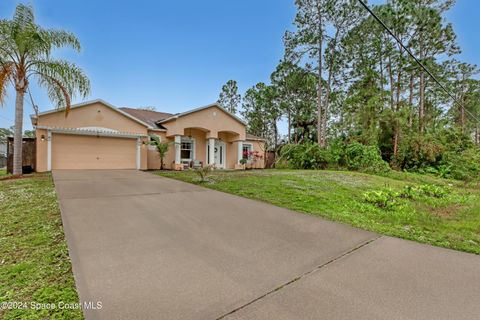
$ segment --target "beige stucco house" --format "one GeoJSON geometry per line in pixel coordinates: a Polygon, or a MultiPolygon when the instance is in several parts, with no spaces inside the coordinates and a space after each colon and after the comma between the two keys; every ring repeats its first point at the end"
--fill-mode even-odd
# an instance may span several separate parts
{"type": "Polygon", "coordinates": [[[213,104],[176,114],[129,108],[118,108],[102,100],[96,100],[75,105],[73,105],[67,117],[63,110],[53,110],[40,113],[31,117],[33,126],[36,130],[37,146],[37,159],[36,170],[40,172],[56,169],[158,169],[160,165],[160,158],[154,147],[148,144],[151,135],[158,135],[162,141],[171,143],[168,153],[163,162],[168,169],[181,170],[193,164],[212,165],[220,169],[230,169],[241,168],[240,160],[245,157],[252,167],[263,168],[264,163],[264,140],[246,133],[246,125],[241,119],[222,108],[217,104],[213,104]],[[251,152],[258,155],[252,158],[251,152]]]}

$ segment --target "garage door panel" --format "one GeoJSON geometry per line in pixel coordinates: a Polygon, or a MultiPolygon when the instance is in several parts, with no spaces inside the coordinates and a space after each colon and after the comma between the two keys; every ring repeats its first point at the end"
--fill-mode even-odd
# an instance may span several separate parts
{"type": "Polygon", "coordinates": [[[81,136],[61,134],[52,134],[52,169],[136,169],[136,139],[88,136],[81,136]]]}

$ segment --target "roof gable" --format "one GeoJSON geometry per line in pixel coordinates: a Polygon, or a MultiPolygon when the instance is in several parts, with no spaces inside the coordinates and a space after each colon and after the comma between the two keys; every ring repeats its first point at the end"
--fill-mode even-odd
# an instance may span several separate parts
{"type": "MultiPolygon", "coordinates": [[[[96,99],[96,100],[89,101],[77,104],[72,105],[70,109],[75,109],[84,107],[92,105],[98,103],[103,105],[111,109],[116,112],[117,112],[130,119],[149,128],[155,128],[155,126],[153,126],[146,122],[141,120],[122,110],[105,101],[100,99],[96,99]]],[[[38,117],[36,116],[41,117],[41,116],[59,112],[64,112],[64,109],[52,109],[54,110],[50,110],[38,113],[38,115],[31,115],[32,122],[38,117]]]]}
{"type": "Polygon", "coordinates": [[[205,106],[186,111],[182,113],[179,113],[165,119],[155,122],[159,124],[171,121],[181,117],[187,116],[194,113],[205,110],[209,108],[215,107],[217,108],[235,120],[244,125],[246,125],[246,123],[240,118],[222,107],[217,103],[213,103],[205,106]]]}
{"type": "Polygon", "coordinates": [[[120,107],[119,109],[146,123],[147,123],[154,128],[160,127],[158,128],[165,129],[161,126],[158,126],[157,123],[159,121],[170,117],[174,115],[170,113],[159,112],[150,110],[139,109],[126,107],[120,107]]]}

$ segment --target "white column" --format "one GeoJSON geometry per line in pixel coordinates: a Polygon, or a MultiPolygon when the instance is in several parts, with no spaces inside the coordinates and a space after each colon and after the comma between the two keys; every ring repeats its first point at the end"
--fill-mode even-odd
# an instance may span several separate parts
{"type": "Polygon", "coordinates": [[[210,138],[208,139],[209,149],[209,165],[214,165],[215,163],[215,138],[210,138]]]}
{"type": "Polygon", "coordinates": [[[136,151],[136,169],[138,170],[140,169],[141,157],[141,146],[142,142],[140,138],[137,138],[136,151]]]}
{"type": "Polygon", "coordinates": [[[175,164],[178,165],[181,163],[181,136],[179,135],[175,135],[174,141],[175,143],[175,164]]]}
{"type": "Polygon", "coordinates": [[[51,171],[52,169],[52,134],[50,130],[48,130],[47,133],[47,171],[51,171]]]}
{"type": "Polygon", "coordinates": [[[237,162],[239,165],[242,158],[243,160],[243,141],[238,141],[238,158],[237,162]]]}

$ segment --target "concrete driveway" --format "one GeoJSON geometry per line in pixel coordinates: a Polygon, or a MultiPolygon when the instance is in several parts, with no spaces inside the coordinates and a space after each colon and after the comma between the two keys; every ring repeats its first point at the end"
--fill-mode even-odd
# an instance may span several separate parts
{"type": "Polygon", "coordinates": [[[77,287],[82,301],[102,302],[101,310],[85,310],[87,319],[393,319],[474,319],[480,316],[480,256],[472,255],[378,235],[262,203],[137,171],[80,170],[76,171],[55,171],[53,175],[59,199],[77,287]]]}

